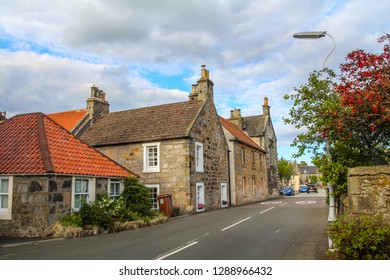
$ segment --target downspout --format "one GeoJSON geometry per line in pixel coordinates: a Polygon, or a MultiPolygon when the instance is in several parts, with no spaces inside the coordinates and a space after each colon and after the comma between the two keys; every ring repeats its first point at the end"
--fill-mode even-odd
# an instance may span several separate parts
{"type": "Polygon", "coordinates": [[[229,193],[229,203],[231,207],[232,205],[231,201],[232,203],[231,187],[231,178],[230,173],[231,175],[230,170],[230,155],[231,151],[228,149],[227,148],[228,156],[228,177],[229,193]]]}

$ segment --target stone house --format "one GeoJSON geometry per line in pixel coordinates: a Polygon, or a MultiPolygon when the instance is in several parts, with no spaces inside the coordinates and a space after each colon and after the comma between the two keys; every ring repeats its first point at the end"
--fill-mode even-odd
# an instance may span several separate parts
{"type": "Polygon", "coordinates": [[[268,191],[266,165],[266,151],[250,138],[247,134],[234,124],[220,117],[220,121],[223,127],[226,139],[227,139],[229,148],[229,159],[231,195],[231,205],[240,205],[248,203],[266,200],[268,197],[268,191]]]}
{"type": "Polygon", "coordinates": [[[193,87],[188,101],[103,114],[81,135],[81,139],[122,165],[129,168],[140,175],[141,183],[150,188],[153,194],[152,204],[156,209],[158,205],[157,196],[161,194],[171,194],[173,205],[179,205],[182,213],[191,213],[227,207],[229,198],[228,153],[227,143],[213,100],[213,83],[210,79],[208,70],[202,65],[201,77],[193,87]]]}
{"type": "Polygon", "coordinates": [[[123,179],[138,176],[86,144],[47,116],[41,113],[34,113],[15,116],[0,123],[0,236],[19,237],[32,237],[41,236],[48,227],[61,217],[73,210],[77,211],[80,207],[83,200],[90,202],[100,195],[105,194],[116,196],[120,193],[123,179]]]}
{"type": "Polygon", "coordinates": [[[306,184],[313,183],[311,180],[313,176],[317,177],[318,178],[317,185],[320,187],[322,187],[320,180],[320,174],[316,166],[303,165],[299,165],[297,163],[294,167],[294,174],[292,180],[292,184],[297,192],[298,189],[301,184],[306,184]]]}
{"type": "Polygon", "coordinates": [[[250,136],[257,144],[265,149],[266,153],[267,176],[268,184],[268,192],[270,198],[279,196],[278,187],[278,169],[277,146],[277,140],[275,131],[273,126],[267,97],[265,97],[262,107],[263,114],[254,116],[242,117],[240,109],[231,110],[231,114],[229,121],[235,124],[250,136]]]}

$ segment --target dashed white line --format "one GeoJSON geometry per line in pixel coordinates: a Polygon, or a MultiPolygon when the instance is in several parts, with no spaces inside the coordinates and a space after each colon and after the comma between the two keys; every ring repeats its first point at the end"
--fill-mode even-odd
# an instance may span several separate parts
{"type": "Polygon", "coordinates": [[[198,241],[194,241],[196,242],[193,242],[185,246],[171,252],[167,254],[163,255],[156,259],[157,260],[162,260],[181,251],[186,249],[198,243],[198,241]]]}
{"type": "Polygon", "coordinates": [[[249,217],[247,218],[246,218],[235,223],[229,226],[222,229],[220,230],[223,231],[224,231],[239,224],[252,218],[253,217],[249,217]]]}
{"type": "Polygon", "coordinates": [[[273,207],[269,208],[261,212],[258,213],[261,214],[262,214],[275,208],[276,207],[273,207]]]}

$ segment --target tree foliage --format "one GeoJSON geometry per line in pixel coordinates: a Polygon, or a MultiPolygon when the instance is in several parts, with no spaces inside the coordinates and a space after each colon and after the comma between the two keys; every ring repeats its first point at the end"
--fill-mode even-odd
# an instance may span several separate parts
{"type": "Polygon", "coordinates": [[[292,176],[294,172],[294,163],[283,158],[283,157],[279,160],[278,161],[278,175],[281,182],[288,182],[292,176]]]}
{"type": "MultiPolygon", "coordinates": [[[[383,164],[390,159],[389,147],[390,143],[390,55],[389,43],[384,46],[383,52],[379,54],[368,53],[362,50],[355,51],[348,54],[346,62],[340,66],[341,72],[336,90],[340,98],[340,102],[342,109],[341,114],[337,115],[333,120],[333,138],[336,140],[347,141],[351,143],[353,147],[360,148],[359,153],[364,159],[365,163],[376,164],[383,164]]],[[[379,42],[389,41],[389,34],[379,39],[379,42]]]]}
{"type": "Polygon", "coordinates": [[[295,89],[295,93],[284,97],[293,101],[293,106],[290,111],[288,118],[284,118],[284,123],[293,125],[298,129],[304,128],[305,132],[298,135],[294,140],[292,146],[298,147],[298,152],[295,156],[299,157],[306,152],[311,152],[315,155],[313,162],[318,166],[323,176],[323,181],[336,185],[336,191],[340,193],[346,190],[346,182],[347,168],[356,166],[385,164],[390,162],[390,35],[386,35],[378,39],[379,43],[384,43],[383,53],[377,54],[368,53],[362,50],[352,51],[346,58],[346,62],[340,65],[340,74],[336,75],[332,70],[326,68],[320,71],[314,71],[310,75],[307,83],[295,89]]]}
{"type": "Polygon", "coordinates": [[[142,215],[147,216],[151,214],[151,203],[150,199],[151,195],[150,189],[144,186],[140,183],[138,178],[134,178],[128,177],[124,182],[125,188],[121,195],[125,202],[127,209],[133,212],[136,212],[142,215]]]}

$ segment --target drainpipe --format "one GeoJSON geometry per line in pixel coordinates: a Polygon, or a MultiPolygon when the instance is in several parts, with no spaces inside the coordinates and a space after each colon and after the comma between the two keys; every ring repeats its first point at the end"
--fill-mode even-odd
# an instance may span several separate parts
{"type": "Polygon", "coordinates": [[[231,187],[230,166],[230,155],[231,151],[228,149],[227,148],[228,156],[228,177],[229,193],[229,203],[231,207],[232,205],[231,201],[232,203],[231,187]]]}

